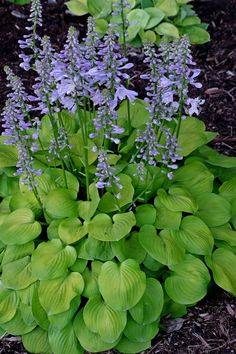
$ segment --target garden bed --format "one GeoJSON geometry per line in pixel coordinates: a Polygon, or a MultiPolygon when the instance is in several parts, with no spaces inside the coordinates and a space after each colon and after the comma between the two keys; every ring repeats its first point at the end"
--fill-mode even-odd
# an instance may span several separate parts
{"type": "MultiPolygon", "coordinates": [[[[236,30],[235,26],[236,0],[230,0],[223,6],[221,1],[203,1],[196,1],[195,7],[202,20],[209,23],[209,31],[213,40],[208,44],[194,48],[194,57],[202,71],[203,90],[202,95],[206,101],[200,117],[205,121],[208,129],[219,132],[219,137],[214,140],[214,146],[224,153],[236,156],[236,151],[235,90],[236,66],[236,30]]],[[[223,353],[235,353],[236,349],[236,301],[226,293],[219,289],[214,288],[207,298],[190,310],[187,316],[180,320],[163,319],[163,333],[153,341],[153,347],[145,353],[223,353]]],[[[26,14],[29,12],[27,7],[16,7],[1,1],[0,9],[1,23],[0,45],[2,49],[0,55],[0,108],[2,108],[6,98],[5,77],[2,68],[7,64],[11,66],[16,73],[22,74],[22,70],[18,68],[19,62],[17,40],[23,38],[26,14]]],[[[48,5],[44,2],[44,30],[51,38],[54,45],[60,49],[65,39],[68,27],[72,24],[79,28],[82,37],[85,29],[85,19],[66,15],[64,7],[60,5],[48,5]]],[[[0,344],[0,353],[26,353],[17,338],[6,337],[0,344]]],[[[32,83],[24,72],[24,83],[29,85],[29,90],[32,83]]]]}

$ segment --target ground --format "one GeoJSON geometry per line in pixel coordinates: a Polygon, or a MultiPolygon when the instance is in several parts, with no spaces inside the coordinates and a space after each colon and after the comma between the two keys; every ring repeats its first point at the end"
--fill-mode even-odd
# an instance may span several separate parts
{"type": "MultiPolygon", "coordinates": [[[[236,156],[236,121],[235,117],[236,103],[236,0],[196,0],[192,3],[203,21],[209,23],[209,31],[211,35],[211,42],[194,48],[193,52],[195,60],[202,71],[203,88],[200,93],[206,101],[201,113],[201,117],[209,130],[217,131],[219,135],[213,143],[214,147],[226,154],[236,156]]],[[[145,354],[159,353],[164,354],[199,354],[206,353],[223,354],[236,353],[236,299],[215,286],[206,298],[194,307],[190,309],[187,315],[181,319],[173,320],[166,318],[162,321],[162,330],[154,341],[151,349],[147,350],[145,354]]],[[[19,75],[23,73],[18,67],[19,62],[17,41],[23,37],[29,7],[18,7],[11,5],[4,0],[0,0],[0,111],[2,108],[6,97],[5,76],[3,69],[4,65],[10,65],[19,75]]],[[[58,5],[48,5],[44,0],[44,25],[43,32],[50,36],[55,47],[61,48],[66,36],[67,28],[72,24],[80,30],[82,36],[85,30],[85,18],[79,18],[65,14],[65,9],[62,2],[58,5]]],[[[22,354],[26,353],[17,337],[6,337],[0,340],[0,354],[22,354]]],[[[24,82],[29,89],[33,79],[24,74],[24,82]]]]}

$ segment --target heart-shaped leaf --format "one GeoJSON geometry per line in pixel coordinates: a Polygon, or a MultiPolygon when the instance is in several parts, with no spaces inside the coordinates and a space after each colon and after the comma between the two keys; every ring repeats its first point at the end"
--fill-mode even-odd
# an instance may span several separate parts
{"type": "Polygon", "coordinates": [[[106,303],[116,310],[121,311],[127,310],[136,305],[143,295],[146,287],[146,276],[140,269],[138,264],[135,260],[129,259],[121,263],[117,264],[111,261],[105,262],[101,268],[101,272],[98,278],[99,289],[106,303]]]}
{"type": "Polygon", "coordinates": [[[114,254],[111,246],[111,242],[101,241],[95,239],[91,237],[89,237],[85,239],[76,247],[77,249],[77,253],[78,257],[83,259],[90,260],[98,260],[105,261],[110,260],[114,258],[114,254]]]}
{"type": "Polygon", "coordinates": [[[18,159],[18,155],[17,148],[14,146],[9,146],[1,144],[0,147],[0,168],[10,167],[12,166],[16,166],[18,159]]]}
{"type": "Polygon", "coordinates": [[[50,241],[40,243],[32,255],[32,269],[33,273],[39,280],[52,279],[62,276],[66,274],[69,267],[73,265],[76,260],[77,256],[75,248],[71,246],[65,246],[59,239],[55,239],[50,241]]]}
{"type": "Polygon", "coordinates": [[[155,7],[163,11],[165,15],[165,16],[170,17],[168,16],[173,16],[177,15],[179,8],[177,4],[176,0],[155,0],[155,7]]]}
{"type": "Polygon", "coordinates": [[[162,23],[158,25],[155,29],[156,32],[160,35],[161,35],[177,39],[179,38],[179,33],[178,28],[171,23],[167,22],[162,22],[162,23]]]}
{"type": "Polygon", "coordinates": [[[61,313],[66,311],[70,308],[70,304],[73,299],[77,296],[81,295],[83,291],[84,287],[84,282],[82,277],[79,273],[73,272],[68,275],[51,280],[44,280],[40,281],[40,286],[39,284],[38,292],[39,300],[42,306],[48,315],[52,315],[61,313]]]}
{"type": "MultiPolygon", "coordinates": [[[[132,317],[137,323],[141,325],[145,325],[150,324],[156,321],[160,317],[163,307],[164,301],[164,297],[162,287],[159,281],[153,278],[147,278],[146,289],[144,294],[140,301],[132,308],[129,311],[132,317]]],[[[128,336],[131,340],[133,339],[128,336]]],[[[134,339],[137,340],[139,339],[134,339]]]]}
{"type": "Polygon", "coordinates": [[[145,10],[148,14],[150,17],[146,26],[145,29],[149,29],[154,27],[158,25],[163,19],[165,16],[164,12],[157,8],[151,7],[146,7],[145,10]]]}
{"type": "Polygon", "coordinates": [[[24,346],[26,350],[32,353],[41,353],[50,354],[52,351],[48,339],[48,333],[44,330],[39,327],[36,327],[33,331],[22,336],[22,341],[24,346]]]}
{"type": "Polygon", "coordinates": [[[178,264],[169,267],[172,272],[170,276],[166,278],[165,283],[165,289],[168,295],[174,302],[182,304],[193,304],[201,300],[205,296],[207,292],[207,288],[210,281],[210,276],[208,271],[206,267],[203,262],[199,259],[189,254],[186,256],[185,260],[178,264]]]}
{"type": "Polygon", "coordinates": [[[99,334],[93,332],[88,329],[84,322],[83,317],[83,311],[81,310],[77,315],[75,318],[73,325],[75,333],[79,341],[84,349],[90,352],[100,352],[108,350],[112,348],[118,343],[119,339],[116,341],[112,343],[108,343],[103,341],[99,334]]]}
{"type": "Polygon", "coordinates": [[[229,180],[224,182],[222,185],[219,189],[219,195],[221,196],[230,202],[233,202],[234,199],[236,199],[236,177],[234,177],[229,180]]]}
{"type": "Polygon", "coordinates": [[[45,199],[44,204],[44,209],[47,216],[52,219],[57,219],[69,217],[73,218],[74,217],[78,217],[78,202],[74,199],[76,199],[74,192],[69,191],[68,189],[58,188],[59,189],[51,190],[45,199]]]}
{"type": "Polygon", "coordinates": [[[124,334],[129,340],[137,342],[146,342],[153,339],[157,334],[159,330],[159,325],[158,321],[148,324],[139,324],[136,322],[130,317],[129,316],[127,323],[127,324],[124,330],[124,334]]]}
{"type": "Polygon", "coordinates": [[[207,255],[211,254],[214,244],[214,239],[211,232],[207,226],[200,218],[193,216],[187,216],[182,219],[179,231],[176,231],[176,235],[179,240],[187,251],[194,254],[207,255]]]}
{"type": "Polygon", "coordinates": [[[22,245],[8,245],[5,250],[5,251],[1,264],[4,265],[8,263],[13,262],[17,260],[25,257],[29,255],[31,255],[34,250],[34,242],[32,241],[29,242],[22,245]]]}
{"type": "Polygon", "coordinates": [[[220,226],[225,224],[230,220],[231,216],[231,206],[229,202],[221,196],[214,193],[203,193],[196,197],[196,198],[199,208],[195,213],[195,215],[202,219],[206,224],[207,226],[211,227],[215,227],[220,226]]]}
{"type": "Polygon", "coordinates": [[[121,353],[138,353],[142,352],[147,349],[150,348],[151,344],[151,341],[143,342],[132,341],[127,338],[128,337],[123,336],[122,338],[116,346],[115,349],[116,349],[121,353]]]}
{"type": "Polygon", "coordinates": [[[126,325],[127,320],[126,311],[117,311],[113,309],[102,300],[100,296],[95,296],[88,301],[84,308],[83,313],[83,317],[85,324],[89,330],[100,335],[103,341],[110,343],[114,343],[120,336],[126,325]]]}
{"type": "Polygon", "coordinates": [[[68,325],[71,321],[78,310],[81,302],[81,298],[82,297],[78,296],[74,298],[73,298],[71,302],[70,307],[67,311],[58,314],[50,315],[48,317],[48,319],[51,325],[55,328],[61,329],[68,325]]]}
{"type": "Polygon", "coordinates": [[[158,237],[155,227],[151,225],[146,225],[141,228],[139,235],[139,240],[142,246],[152,258],[163,264],[168,265],[176,264],[180,262],[184,259],[185,255],[185,249],[180,244],[176,238],[174,231],[165,229],[160,232],[158,237]]]}
{"type": "Polygon", "coordinates": [[[88,233],[87,226],[86,224],[82,225],[82,224],[78,218],[68,218],[66,219],[61,221],[58,228],[58,234],[61,240],[66,244],[70,244],[74,243],[78,241],[82,238],[88,233]]]}
{"type": "Polygon", "coordinates": [[[23,335],[30,332],[36,327],[36,323],[29,325],[28,325],[24,322],[19,309],[16,312],[15,316],[9,321],[7,322],[1,323],[1,327],[7,332],[15,336],[22,335],[23,335]]]}
{"type": "Polygon", "coordinates": [[[6,289],[1,280],[0,282],[0,323],[4,323],[9,321],[15,316],[19,302],[19,297],[18,297],[16,292],[12,290],[8,289],[6,289]]]}
{"type": "Polygon", "coordinates": [[[146,252],[141,245],[139,241],[138,234],[139,233],[135,232],[128,237],[124,238],[119,241],[110,243],[114,254],[118,259],[121,262],[129,258],[135,259],[139,264],[141,264],[146,256],[146,252]]]}
{"type": "Polygon", "coordinates": [[[196,201],[192,196],[186,189],[182,188],[170,187],[168,195],[167,192],[163,189],[159,189],[157,194],[160,201],[165,207],[172,211],[176,212],[181,211],[185,212],[192,213],[196,212],[198,208],[196,201]]]}
{"type": "Polygon", "coordinates": [[[155,209],[156,207],[157,213],[156,211],[157,216],[154,224],[157,229],[167,229],[178,230],[179,228],[182,217],[182,212],[180,211],[172,211],[162,204],[158,197],[156,197],[154,201],[155,209]]]}
{"type": "Polygon", "coordinates": [[[236,255],[230,251],[223,248],[219,248],[213,252],[212,256],[205,257],[207,265],[211,269],[213,274],[214,280],[216,284],[225,290],[236,296],[236,275],[235,271],[236,267],[236,255]]]}
{"type": "Polygon", "coordinates": [[[67,353],[74,354],[83,354],[83,349],[82,349],[80,344],[77,339],[74,331],[72,323],[69,323],[67,326],[61,329],[55,328],[57,327],[50,326],[48,332],[48,336],[49,342],[53,352],[59,354],[63,354],[67,353]]]}
{"type": "Polygon", "coordinates": [[[89,193],[91,200],[92,201],[79,201],[78,205],[78,209],[79,215],[82,219],[86,220],[90,220],[91,218],[94,214],[98,207],[100,200],[98,190],[95,184],[94,183],[89,186],[89,193]]]}
{"type": "Polygon", "coordinates": [[[39,222],[35,221],[34,214],[31,209],[23,208],[22,209],[18,209],[14,211],[5,217],[3,222],[1,226],[0,240],[5,244],[10,245],[21,245],[27,243],[32,240],[36,238],[40,235],[41,231],[41,226],[39,222]]]}
{"type": "Polygon", "coordinates": [[[115,214],[112,219],[106,214],[99,214],[94,217],[91,222],[88,223],[88,230],[90,236],[101,241],[117,241],[121,239],[127,235],[131,230],[131,228],[135,225],[136,221],[133,212],[126,212],[128,213],[115,214]],[[114,223],[115,224],[111,223],[113,218],[114,223]]]}
{"type": "Polygon", "coordinates": [[[155,223],[156,217],[157,216],[156,209],[150,204],[144,204],[146,205],[141,205],[136,208],[136,212],[135,216],[136,218],[136,225],[140,227],[148,224],[152,225],[155,223]]]}

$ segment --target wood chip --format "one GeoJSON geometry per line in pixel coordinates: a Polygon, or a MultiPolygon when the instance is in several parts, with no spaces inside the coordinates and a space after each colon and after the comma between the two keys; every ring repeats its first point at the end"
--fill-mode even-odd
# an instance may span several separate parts
{"type": "Polygon", "coordinates": [[[219,91],[219,88],[215,87],[211,88],[210,88],[205,91],[205,93],[210,95],[213,94],[219,93],[220,89],[219,91]]]}
{"type": "Polygon", "coordinates": [[[231,316],[236,317],[236,314],[234,310],[233,309],[230,304],[227,304],[226,308],[228,312],[231,316]]]}

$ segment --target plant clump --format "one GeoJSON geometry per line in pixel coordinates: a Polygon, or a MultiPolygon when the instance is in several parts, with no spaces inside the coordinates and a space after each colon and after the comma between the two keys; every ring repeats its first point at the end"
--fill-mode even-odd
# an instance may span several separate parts
{"type": "Polygon", "coordinates": [[[85,351],[100,352],[114,348],[122,353],[138,353],[150,347],[152,339],[158,334],[160,318],[168,314],[178,318],[206,295],[213,282],[230,293],[236,296],[236,181],[235,176],[236,158],[221,155],[206,145],[217,134],[205,131],[205,124],[192,115],[198,115],[203,100],[189,95],[189,86],[202,87],[197,78],[200,72],[196,67],[191,55],[189,40],[185,37],[171,43],[163,43],[157,53],[152,43],[145,44],[144,51],[147,72],[140,77],[146,85],[146,97],[143,101],[134,90],[130,88],[132,64],[128,59],[127,48],[119,44],[119,38],[111,25],[103,40],[98,36],[93,18],[88,18],[88,35],[79,43],[76,29],[70,28],[63,49],[56,53],[47,36],[41,38],[37,33],[37,27],[42,25],[40,0],[32,0],[29,32],[20,44],[23,69],[32,71],[36,77],[31,96],[26,91],[21,81],[8,66],[5,70],[10,91],[2,115],[4,130],[0,138],[0,300],[0,334],[20,335],[27,351],[34,353],[79,354],[85,351]]]}

